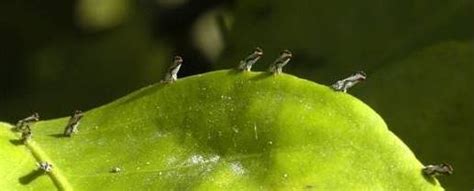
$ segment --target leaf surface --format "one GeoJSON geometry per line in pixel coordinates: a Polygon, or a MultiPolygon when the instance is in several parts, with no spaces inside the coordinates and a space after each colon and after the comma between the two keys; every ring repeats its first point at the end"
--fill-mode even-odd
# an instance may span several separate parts
{"type": "Polygon", "coordinates": [[[63,118],[39,122],[33,126],[33,140],[26,145],[34,157],[21,145],[15,146],[8,142],[14,135],[2,128],[3,146],[7,149],[6,155],[15,156],[0,160],[0,166],[14,173],[7,181],[0,181],[7,188],[37,189],[53,185],[60,189],[90,190],[285,190],[442,190],[437,181],[423,176],[421,172],[422,165],[405,145],[389,131],[380,116],[364,103],[348,94],[334,91],[327,87],[286,74],[276,76],[258,72],[238,73],[234,71],[223,70],[185,78],[173,84],[157,84],[142,89],[107,105],[86,112],[79,128],[79,132],[71,137],[62,137],[68,118],[63,118]],[[14,179],[35,168],[33,159],[46,160],[54,165],[53,173],[47,175],[53,181],[48,181],[45,174],[25,185],[14,179]],[[9,164],[20,159],[29,161],[17,167],[9,164]],[[120,168],[120,172],[112,173],[112,168],[120,168]]]}

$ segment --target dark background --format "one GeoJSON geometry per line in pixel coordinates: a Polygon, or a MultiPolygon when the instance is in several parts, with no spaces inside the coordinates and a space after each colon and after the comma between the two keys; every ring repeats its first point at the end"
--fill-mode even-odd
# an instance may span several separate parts
{"type": "Polygon", "coordinates": [[[260,1],[246,0],[102,0],[50,1],[28,0],[2,0],[0,4],[0,120],[13,123],[35,111],[40,113],[42,120],[68,115],[75,109],[87,110],[107,103],[139,88],[159,81],[175,54],[183,55],[185,63],[179,76],[184,76],[233,67],[257,45],[264,49],[264,57],[254,68],[263,71],[282,49],[290,49],[295,57],[284,70],[288,73],[324,84],[329,84],[358,70],[365,70],[369,77],[366,82],[349,91],[375,109],[386,121],[390,129],[406,143],[424,164],[448,162],[455,167],[455,175],[439,178],[446,190],[472,190],[474,186],[474,166],[472,162],[474,155],[474,102],[473,78],[474,72],[474,0],[394,0],[388,1],[366,0],[355,1],[273,0],[260,1]]]}

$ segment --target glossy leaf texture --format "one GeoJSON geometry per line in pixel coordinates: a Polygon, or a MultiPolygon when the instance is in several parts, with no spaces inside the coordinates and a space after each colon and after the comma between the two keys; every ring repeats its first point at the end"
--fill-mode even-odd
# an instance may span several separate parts
{"type": "Polygon", "coordinates": [[[86,112],[79,128],[79,132],[71,137],[62,136],[68,118],[63,118],[39,122],[33,126],[33,139],[27,145],[15,144],[19,136],[3,127],[0,132],[2,136],[0,166],[3,172],[9,172],[0,181],[1,187],[10,190],[49,190],[53,187],[70,190],[305,190],[444,190],[435,179],[423,176],[421,172],[422,165],[405,144],[389,131],[381,117],[368,106],[348,94],[334,91],[326,86],[285,74],[276,76],[259,72],[240,73],[232,70],[223,70],[189,77],[172,84],[157,84],[142,89],[107,105],[86,112]],[[54,166],[53,172],[30,178],[27,182],[19,180],[36,169],[35,161],[50,161],[54,166]],[[112,172],[114,168],[121,172],[112,172]]]}

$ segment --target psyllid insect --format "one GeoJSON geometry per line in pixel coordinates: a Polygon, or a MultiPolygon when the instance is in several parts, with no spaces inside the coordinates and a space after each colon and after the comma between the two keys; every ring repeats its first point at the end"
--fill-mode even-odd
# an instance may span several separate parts
{"type": "Polygon", "coordinates": [[[160,82],[165,83],[172,83],[176,81],[178,77],[177,75],[183,62],[183,61],[182,57],[178,56],[175,56],[172,64],[168,69],[167,73],[165,74],[165,78],[160,82]]]}
{"type": "Polygon", "coordinates": [[[37,163],[38,168],[43,171],[45,172],[49,172],[52,171],[53,167],[53,165],[45,161],[37,163]]]}
{"type": "Polygon", "coordinates": [[[251,67],[263,56],[263,51],[260,47],[256,47],[253,52],[253,53],[248,56],[243,60],[241,60],[239,66],[238,65],[238,70],[243,71],[251,71],[251,67]]]}
{"type": "Polygon", "coordinates": [[[282,72],[282,68],[289,62],[292,57],[292,53],[288,50],[283,50],[280,54],[278,58],[274,61],[272,65],[271,65],[269,70],[274,74],[281,74],[282,72]]]}
{"type": "Polygon", "coordinates": [[[76,110],[71,116],[67,125],[65,129],[64,134],[65,136],[69,136],[69,137],[73,134],[77,133],[78,132],[78,128],[81,118],[82,120],[83,115],[82,111],[78,110],[76,110]]]}
{"type": "Polygon", "coordinates": [[[30,125],[26,125],[26,127],[21,130],[22,132],[21,137],[21,141],[24,143],[29,142],[27,141],[31,140],[32,136],[32,132],[30,127],[28,126],[30,125]]]}
{"type": "Polygon", "coordinates": [[[441,163],[443,164],[433,165],[429,165],[425,166],[422,170],[425,175],[432,176],[450,175],[453,174],[453,167],[450,165],[446,163],[441,163]]]}
{"type": "Polygon", "coordinates": [[[32,124],[38,121],[39,121],[39,114],[37,113],[33,113],[32,115],[18,121],[14,129],[17,130],[21,131],[22,130],[26,127],[31,127],[32,124]]]}
{"type": "Polygon", "coordinates": [[[340,80],[330,86],[336,91],[348,92],[347,91],[348,89],[354,86],[358,83],[365,80],[367,76],[364,71],[360,71],[344,79],[340,80]]]}

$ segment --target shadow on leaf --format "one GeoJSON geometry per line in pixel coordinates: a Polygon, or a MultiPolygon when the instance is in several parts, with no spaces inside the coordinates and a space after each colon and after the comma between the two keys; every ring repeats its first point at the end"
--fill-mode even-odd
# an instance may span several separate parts
{"type": "Polygon", "coordinates": [[[40,176],[44,174],[45,174],[45,172],[41,170],[37,169],[38,170],[33,170],[29,173],[26,175],[19,178],[19,182],[24,185],[26,185],[30,183],[40,176]]]}
{"type": "Polygon", "coordinates": [[[436,183],[435,178],[434,178],[430,176],[425,175],[422,170],[421,173],[425,180],[430,183],[434,185],[436,185],[436,183]]]}
{"type": "Polygon", "coordinates": [[[10,140],[9,140],[11,144],[15,145],[16,146],[23,145],[24,144],[22,140],[18,139],[12,139],[10,140]]]}

